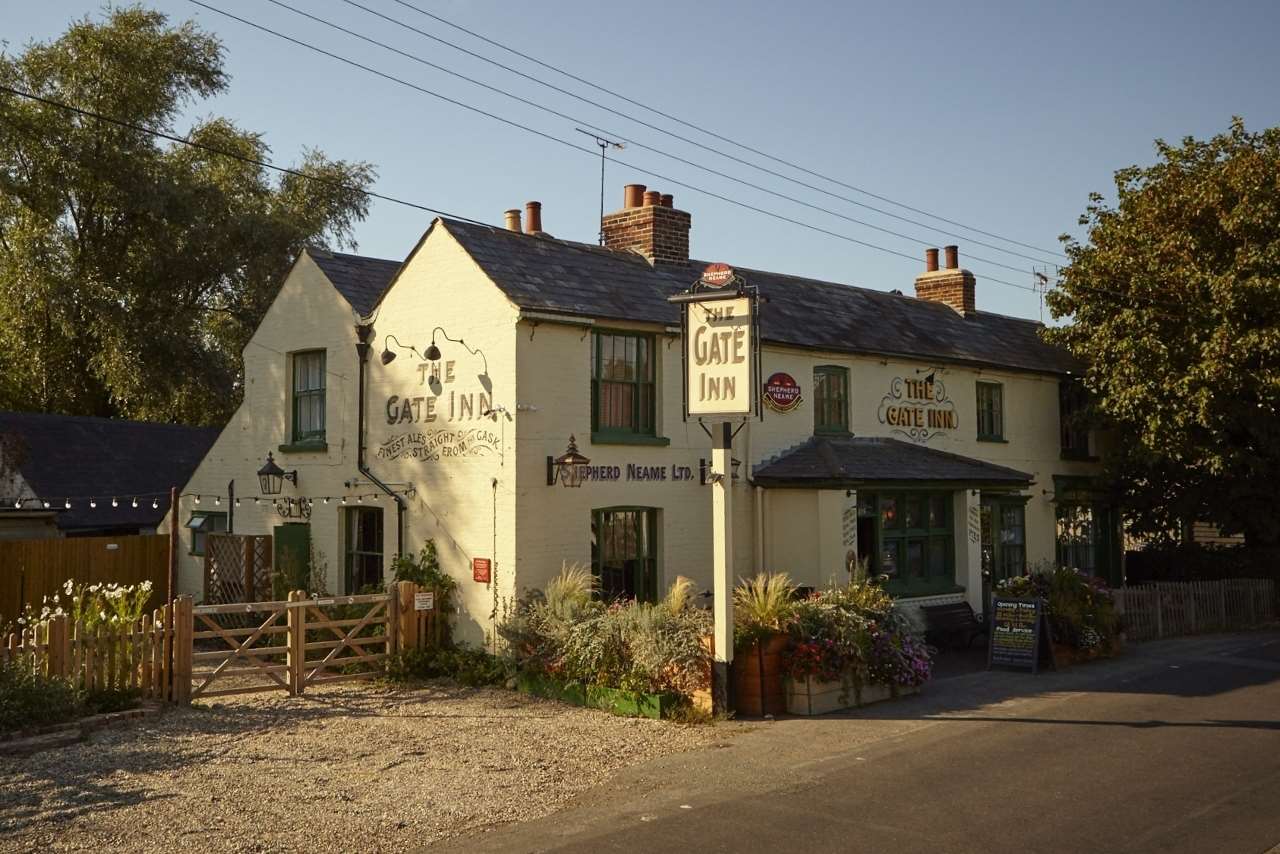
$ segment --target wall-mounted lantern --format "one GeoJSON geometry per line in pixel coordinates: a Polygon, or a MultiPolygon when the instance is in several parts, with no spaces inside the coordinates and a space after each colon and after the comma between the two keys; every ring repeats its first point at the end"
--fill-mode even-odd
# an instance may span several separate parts
{"type": "Polygon", "coordinates": [[[558,457],[547,456],[547,486],[553,486],[558,481],[565,487],[580,487],[583,479],[583,469],[590,463],[589,459],[580,453],[576,446],[576,437],[571,434],[565,454],[558,457]]]}
{"type": "Polygon", "coordinates": [[[259,478],[262,495],[277,495],[281,493],[284,480],[288,480],[296,487],[298,479],[296,470],[286,472],[274,461],[273,454],[269,451],[266,463],[257,473],[259,478]]]}

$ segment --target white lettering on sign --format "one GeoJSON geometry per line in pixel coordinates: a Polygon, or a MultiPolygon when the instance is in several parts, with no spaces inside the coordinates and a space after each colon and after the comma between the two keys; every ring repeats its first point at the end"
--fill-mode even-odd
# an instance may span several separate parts
{"type": "Polygon", "coordinates": [[[751,414],[754,402],[752,380],[753,358],[753,335],[751,305],[747,296],[733,299],[690,303],[686,305],[687,330],[686,361],[687,370],[688,414],[696,416],[739,415],[751,414]]]}

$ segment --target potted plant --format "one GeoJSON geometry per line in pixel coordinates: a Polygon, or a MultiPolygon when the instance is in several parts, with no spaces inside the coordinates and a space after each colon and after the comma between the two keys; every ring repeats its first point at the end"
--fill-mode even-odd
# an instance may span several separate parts
{"type": "Polygon", "coordinates": [[[780,713],[785,709],[783,681],[783,655],[789,643],[788,631],[794,610],[794,586],[786,573],[761,573],[750,579],[742,580],[734,590],[734,637],[735,649],[733,667],[734,706],[739,714],[755,716],[780,713]]]}

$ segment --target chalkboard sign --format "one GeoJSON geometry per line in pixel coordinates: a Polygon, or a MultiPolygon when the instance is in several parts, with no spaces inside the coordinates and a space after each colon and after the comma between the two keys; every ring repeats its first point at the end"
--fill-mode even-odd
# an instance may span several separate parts
{"type": "Polygon", "coordinates": [[[1055,666],[1042,599],[1005,598],[996,596],[992,600],[989,615],[989,646],[988,667],[999,666],[1028,669],[1033,673],[1037,672],[1042,655],[1046,657],[1051,666],[1055,666]]]}

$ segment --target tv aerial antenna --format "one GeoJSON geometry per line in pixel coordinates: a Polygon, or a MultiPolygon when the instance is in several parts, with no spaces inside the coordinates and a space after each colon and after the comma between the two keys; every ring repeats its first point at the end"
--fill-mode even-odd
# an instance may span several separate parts
{"type": "Polygon", "coordinates": [[[1053,265],[1033,265],[1032,272],[1034,289],[1038,296],[1039,306],[1039,318],[1042,325],[1044,321],[1044,311],[1045,295],[1052,286],[1058,274],[1058,268],[1053,265]]]}
{"type": "Polygon", "coordinates": [[[611,148],[621,150],[625,148],[625,144],[620,141],[611,140],[596,133],[580,128],[575,128],[577,131],[593,138],[601,152],[600,171],[600,216],[599,245],[604,246],[604,238],[603,223],[605,199],[605,168],[607,151],[611,148]]]}

